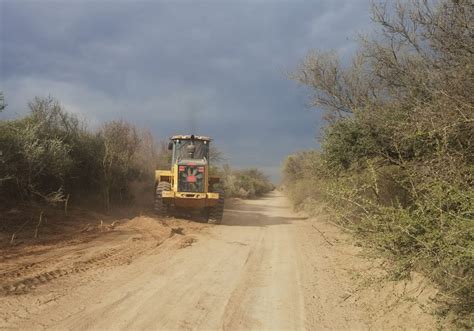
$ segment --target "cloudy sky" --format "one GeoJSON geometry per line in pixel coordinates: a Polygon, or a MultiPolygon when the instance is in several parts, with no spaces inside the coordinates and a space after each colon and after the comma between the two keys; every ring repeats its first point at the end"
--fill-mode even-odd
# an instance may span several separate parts
{"type": "Polygon", "coordinates": [[[109,119],[124,119],[149,130],[159,139],[178,133],[193,132],[213,137],[217,146],[226,154],[228,164],[238,167],[257,166],[277,180],[281,162],[288,153],[303,149],[317,147],[316,134],[322,123],[319,113],[306,107],[310,92],[287,79],[287,73],[294,69],[310,49],[334,49],[347,58],[355,49],[354,39],[358,33],[370,31],[369,0],[265,0],[139,1],[103,0],[0,0],[0,91],[4,91],[8,107],[0,118],[11,118],[26,113],[27,102],[35,96],[54,96],[70,111],[76,113],[93,127],[109,119]]]}

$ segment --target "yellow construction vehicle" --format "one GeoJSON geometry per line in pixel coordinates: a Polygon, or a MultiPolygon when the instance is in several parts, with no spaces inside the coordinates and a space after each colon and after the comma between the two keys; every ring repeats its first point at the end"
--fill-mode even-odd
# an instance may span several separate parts
{"type": "Polygon", "coordinates": [[[172,157],[171,170],[156,170],[155,175],[155,210],[159,215],[164,216],[171,215],[177,212],[184,211],[195,211],[202,212],[209,223],[220,223],[223,217],[224,205],[224,193],[222,189],[217,188],[220,178],[209,175],[209,148],[211,140],[209,137],[189,135],[176,135],[170,138],[170,142],[168,147],[172,152],[172,157]]]}

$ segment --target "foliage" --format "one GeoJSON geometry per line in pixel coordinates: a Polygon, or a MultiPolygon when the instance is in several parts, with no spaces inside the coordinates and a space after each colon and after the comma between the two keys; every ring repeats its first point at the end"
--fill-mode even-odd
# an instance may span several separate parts
{"type": "Polygon", "coordinates": [[[149,178],[160,161],[161,153],[149,132],[140,132],[132,125],[123,121],[114,121],[106,123],[97,131],[88,130],[74,115],[67,113],[57,100],[47,96],[47,98],[37,98],[29,103],[30,113],[22,118],[0,121],[0,198],[7,200],[20,199],[24,201],[39,200],[54,203],[62,202],[69,197],[76,201],[98,201],[107,209],[114,203],[123,203],[131,200],[130,183],[138,180],[149,181],[152,188],[153,180],[149,178]]]}
{"type": "Polygon", "coordinates": [[[140,140],[136,128],[129,124],[122,121],[113,121],[103,125],[99,133],[99,138],[103,143],[102,167],[103,191],[106,208],[110,209],[110,203],[113,193],[116,193],[115,200],[121,201],[125,200],[128,187],[128,182],[134,179],[138,178],[138,169],[134,167],[133,161],[136,151],[140,144],[140,140]]]}
{"type": "Polygon", "coordinates": [[[221,167],[215,165],[211,167],[211,176],[219,176],[221,180],[220,186],[224,189],[227,197],[234,197],[246,199],[250,199],[262,196],[275,188],[268,178],[259,170],[254,168],[240,169],[233,169],[228,165],[226,164],[221,167]]]}
{"type": "Polygon", "coordinates": [[[75,133],[75,129],[73,121],[62,113],[58,104],[49,98],[39,99],[29,105],[31,112],[30,116],[14,121],[7,121],[1,122],[0,150],[2,151],[1,173],[3,187],[22,199],[34,196],[47,198],[51,196],[60,197],[65,183],[66,175],[71,168],[72,162],[70,154],[71,148],[68,142],[75,133]]]}
{"type": "Polygon", "coordinates": [[[373,7],[373,20],[380,27],[374,35],[361,38],[360,49],[349,66],[343,66],[335,53],[312,52],[292,77],[313,89],[312,104],[325,110],[328,121],[322,140],[322,152],[305,152],[290,156],[284,164],[285,185],[297,205],[305,207],[314,199],[322,199],[328,203],[344,225],[352,229],[370,244],[391,254],[399,263],[398,275],[406,275],[411,270],[423,271],[428,277],[439,284],[443,294],[469,325],[472,321],[474,283],[473,204],[474,162],[473,62],[474,44],[470,28],[474,6],[471,1],[432,1],[416,0],[408,3],[402,2],[381,4],[373,7]]]}
{"type": "Polygon", "coordinates": [[[267,176],[261,171],[255,168],[233,169],[227,164],[222,165],[222,162],[226,159],[223,153],[215,146],[211,146],[210,153],[210,175],[220,177],[220,183],[215,186],[224,190],[227,197],[233,197],[245,199],[251,199],[259,197],[273,190],[274,187],[267,176]]]}
{"type": "Polygon", "coordinates": [[[326,166],[319,152],[315,151],[302,151],[287,157],[283,164],[283,186],[285,190],[292,199],[294,204],[297,209],[304,209],[311,212],[311,208],[315,201],[319,201],[324,200],[326,184],[325,178],[326,166]]]}

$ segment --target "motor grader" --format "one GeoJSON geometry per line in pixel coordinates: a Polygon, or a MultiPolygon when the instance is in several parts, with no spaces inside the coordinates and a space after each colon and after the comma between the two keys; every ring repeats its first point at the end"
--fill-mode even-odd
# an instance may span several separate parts
{"type": "Polygon", "coordinates": [[[204,215],[208,223],[220,223],[223,217],[224,205],[224,191],[217,186],[221,178],[209,175],[209,149],[211,140],[209,137],[189,135],[175,135],[170,138],[168,149],[172,151],[172,155],[171,170],[156,170],[155,175],[155,211],[162,216],[167,216],[182,212],[200,213],[204,215]]]}

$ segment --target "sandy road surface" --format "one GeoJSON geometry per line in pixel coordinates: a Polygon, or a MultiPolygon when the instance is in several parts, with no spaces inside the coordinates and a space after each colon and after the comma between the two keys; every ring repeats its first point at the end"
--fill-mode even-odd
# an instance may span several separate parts
{"type": "Polygon", "coordinates": [[[0,327],[8,329],[70,329],[79,330],[128,329],[329,329],[432,328],[436,326],[434,317],[428,313],[431,290],[415,279],[409,283],[390,282],[380,279],[379,261],[361,256],[361,249],[353,246],[347,236],[335,227],[321,221],[302,217],[292,212],[283,196],[275,193],[263,199],[235,203],[227,207],[223,224],[215,226],[179,221],[169,236],[166,229],[153,227],[159,220],[147,218],[135,218],[115,231],[86,243],[79,243],[42,254],[34,263],[28,263],[28,257],[24,257],[20,267],[4,263],[3,290],[0,296],[0,327]],[[27,279],[21,283],[11,281],[16,272],[17,279],[27,279]]]}

